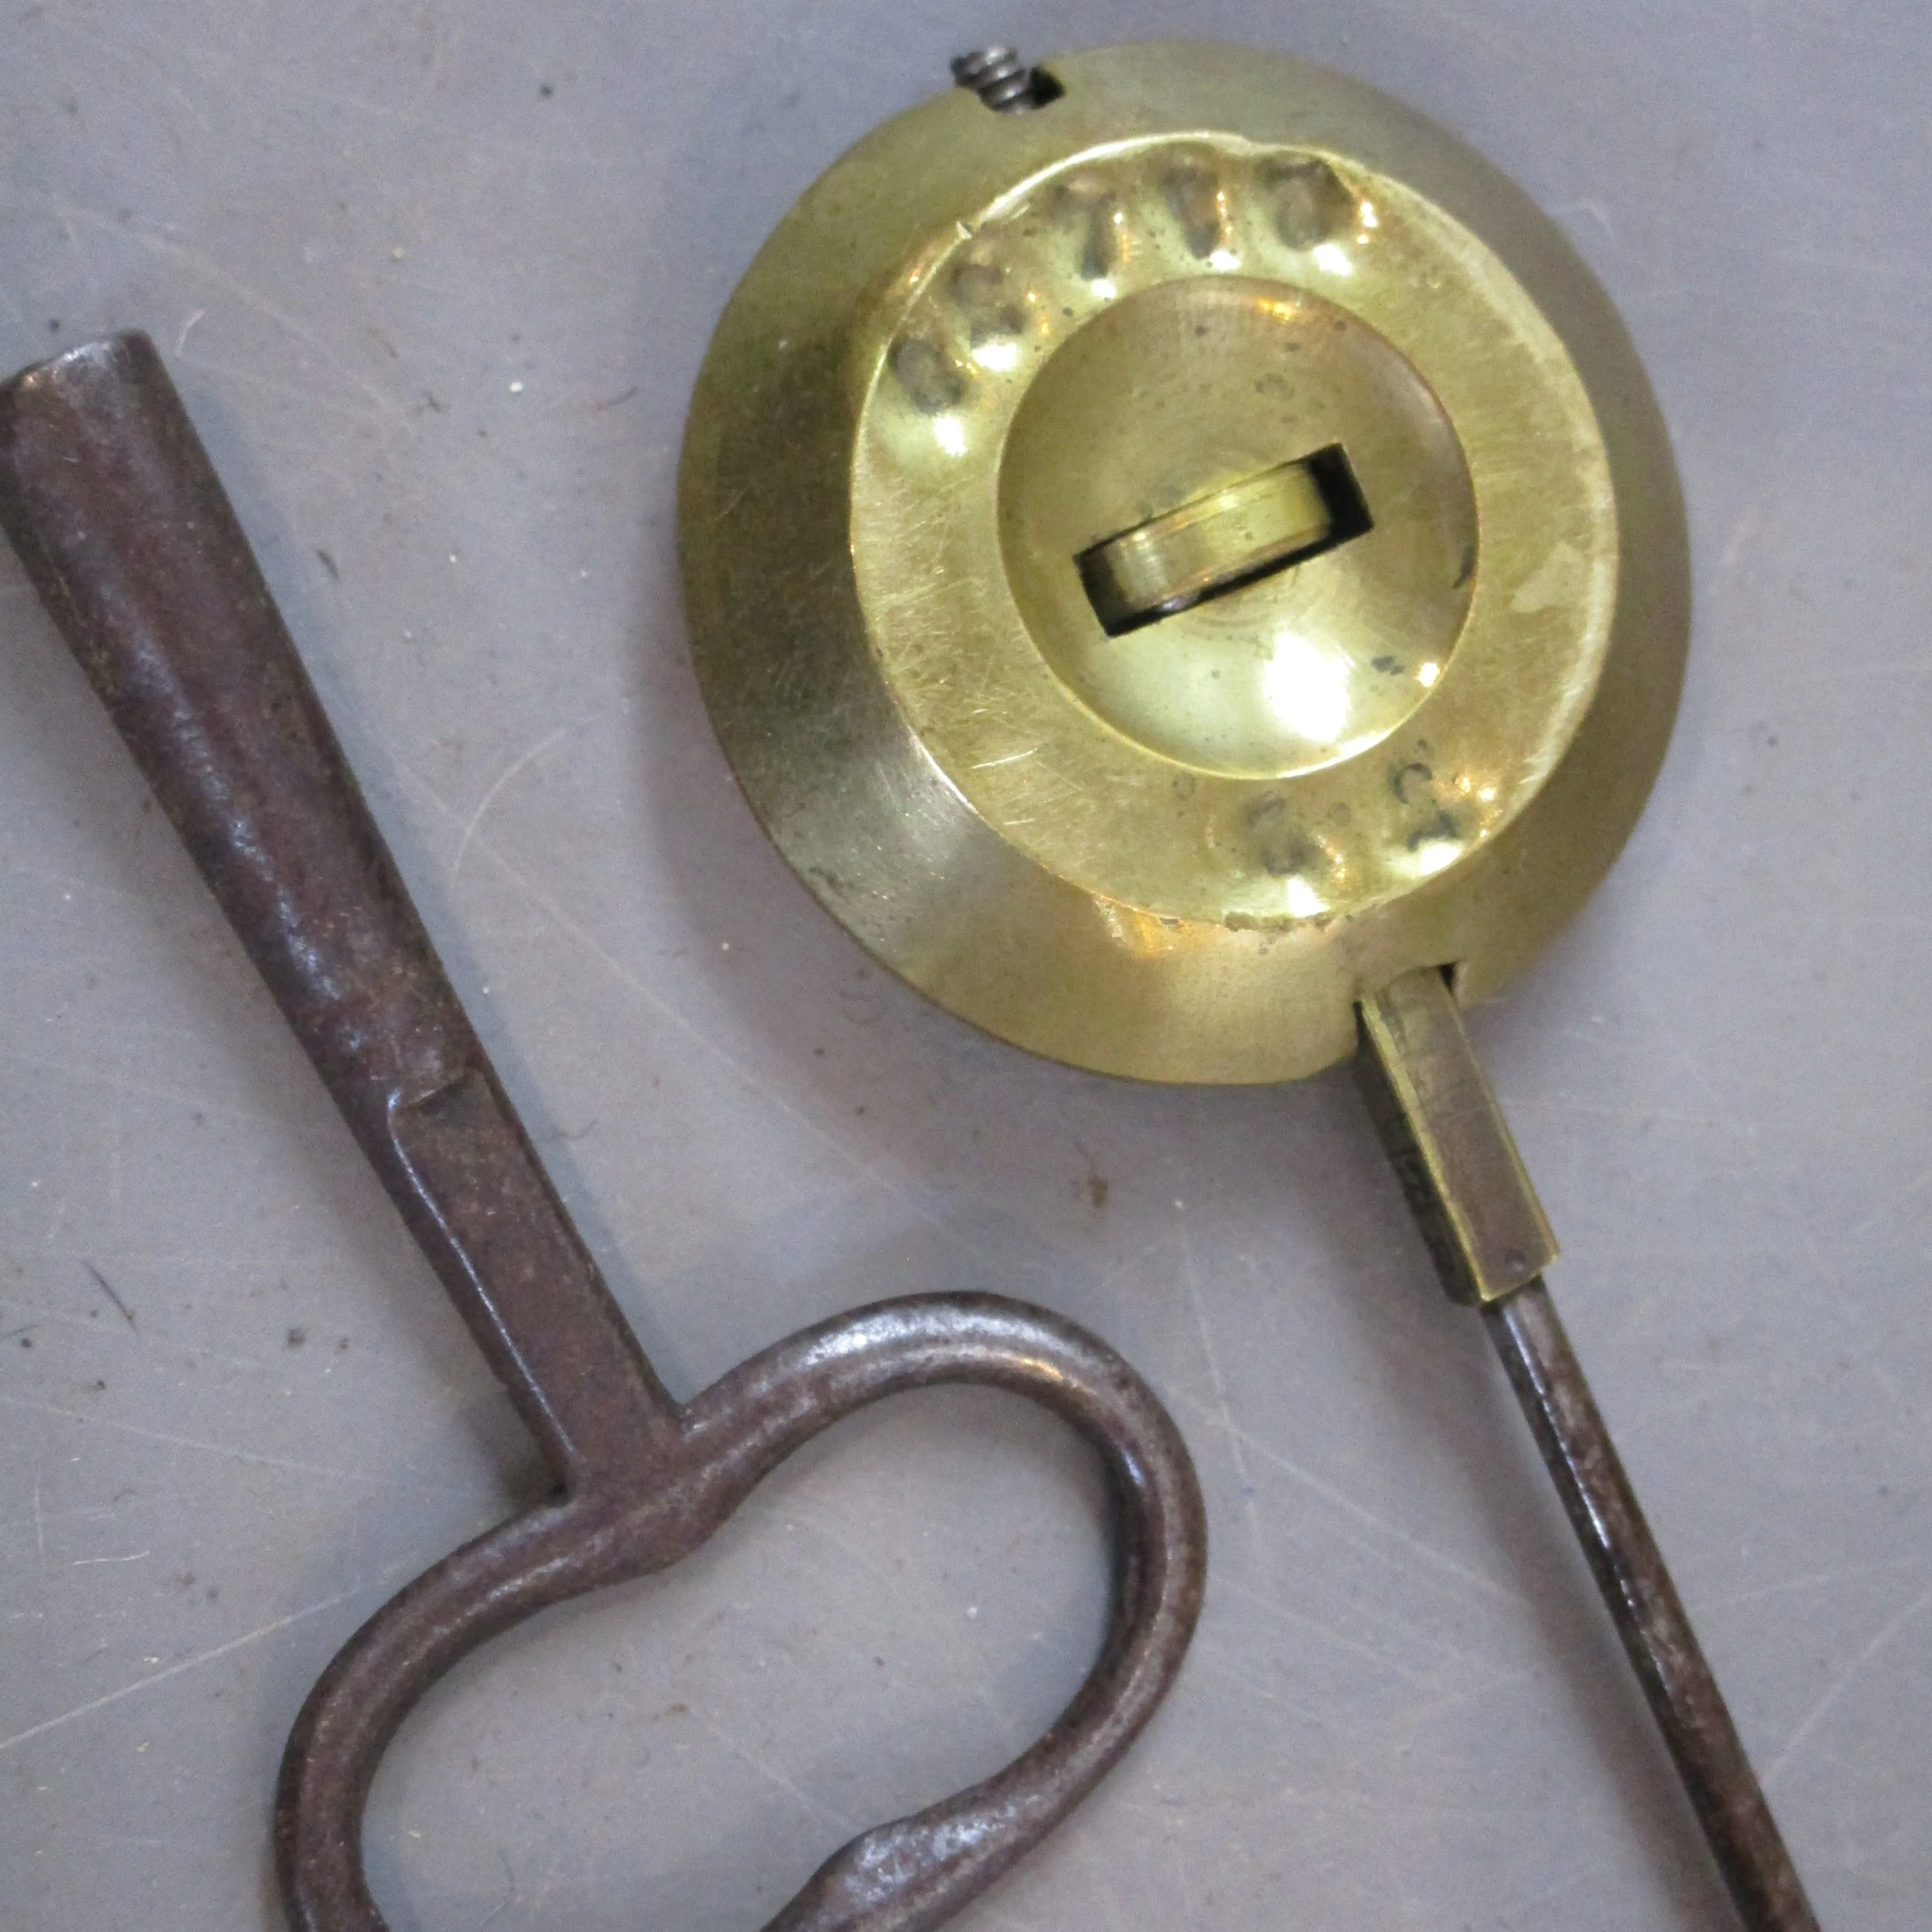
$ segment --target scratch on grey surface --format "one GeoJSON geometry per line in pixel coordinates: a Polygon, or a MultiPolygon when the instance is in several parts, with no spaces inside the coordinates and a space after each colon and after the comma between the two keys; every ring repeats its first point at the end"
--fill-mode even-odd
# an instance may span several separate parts
{"type": "Polygon", "coordinates": [[[1900,1410],[1907,1408],[1907,1399],[1899,1385],[1874,1358],[1866,1354],[1854,1358],[1858,1365],[1883,1391],[1888,1400],[1900,1410]]]}
{"type": "Polygon", "coordinates": [[[118,1503],[135,1493],[131,1490],[123,1492],[113,1504],[79,1505],[40,1514],[40,1522],[49,1525],[70,1522],[96,1522],[115,1520],[119,1514],[118,1503]]]}
{"type": "Polygon", "coordinates": [[[1922,1557],[1885,1560],[1810,1573],[1774,1584],[1699,1599],[1691,1607],[1697,1615],[1708,1610],[1728,1608],[1864,1577],[1904,1571],[1922,1573],[1932,1568],[1932,1559],[1922,1557]]]}
{"type": "Polygon", "coordinates": [[[1087,1894],[1089,1900],[1096,1900],[1108,1922],[1119,1932],[1129,1932],[1113,1882],[1114,1868],[1109,1862],[1101,1856],[1091,1834],[1076,1830],[1068,1835],[1076,1847],[1076,1856],[1088,1874],[1087,1894]]]}
{"type": "MultiPolygon", "coordinates": [[[[12,862],[0,867],[0,881],[20,878],[59,888],[64,898],[70,898],[76,892],[126,902],[159,918],[173,917],[178,923],[188,923],[197,916],[184,908],[178,895],[154,895],[110,884],[98,878],[12,862]]],[[[23,598],[36,596],[29,584],[19,586],[0,586],[0,599],[17,595],[23,598]]]]}
{"type": "Polygon", "coordinates": [[[478,1923],[475,1932],[482,1932],[506,1910],[518,1898],[519,1889],[518,1881],[507,1855],[499,1846],[496,1854],[503,1866],[509,1887],[504,1898],[478,1923]]]}
{"type": "Polygon", "coordinates": [[[175,351],[177,359],[184,355],[189,334],[198,322],[206,317],[208,311],[205,308],[194,310],[184,321],[178,335],[175,351]]]}
{"type": "MultiPolygon", "coordinates": [[[[1729,1381],[1754,1378],[1758,1372],[1754,1366],[1730,1359],[1712,1360],[1694,1356],[1660,1355],[1655,1358],[1654,1366],[1658,1372],[1706,1376],[1729,1381]]],[[[1666,1413],[1677,1405],[1665,1405],[1666,1413]]],[[[1700,1395],[1693,1399],[1700,1401],[1704,1398],[1700,1395]]]]}
{"type": "MultiPolygon", "coordinates": [[[[117,1260],[156,1268],[173,1267],[203,1270],[220,1270],[255,1274],[285,1268],[291,1264],[292,1250],[286,1247],[212,1250],[195,1246],[184,1248],[117,1246],[114,1251],[117,1260]]],[[[86,1256],[80,1250],[58,1250],[44,1256],[49,1261],[83,1262],[86,1256]]],[[[46,1313],[35,1304],[16,1301],[13,1304],[46,1313]]],[[[0,1306],[7,1305],[7,1298],[0,1295],[0,1306]]],[[[52,1316],[52,1318],[74,1319],[69,1316],[52,1316]]],[[[250,1360],[238,1357],[224,1359],[250,1360]]]]}
{"type": "MultiPolygon", "coordinates": [[[[35,324],[30,321],[25,311],[10,292],[4,288],[0,288],[0,303],[17,323],[19,334],[22,340],[38,340],[35,324]]],[[[6,592],[0,592],[0,596],[14,594],[10,587],[6,592]]]]}
{"type": "MultiPolygon", "coordinates": [[[[1525,1609],[1530,1608],[1529,1599],[1490,1577],[1472,1569],[1376,1514],[1365,1504],[1246,1431],[1236,1430],[1253,1454],[1330,1504],[1430,1565],[1492,1598],[1525,1609]]],[[[1175,1400],[1208,1416],[1211,1421],[1234,1430],[1237,1426],[1199,1400],[1177,1391],[1175,1400]]],[[[1346,1536],[1345,1539],[1386,1559],[1386,1552],[1346,1536]]]]}
{"type": "Polygon", "coordinates": [[[1607,212],[1600,201],[1589,198],[1576,198],[1568,201],[1550,205],[1546,212],[1574,232],[1574,216],[1587,216],[1608,240],[1616,244],[1619,241],[1616,226],[1607,212]]]}
{"type": "Polygon", "coordinates": [[[62,1727],[159,1684],[215,1660],[293,1624],[332,1608],[362,1592],[368,1586],[360,1582],[350,1588],[274,1621],[0,1740],[0,1754],[62,1727]]]}
{"type": "Polygon", "coordinates": [[[1167,1828],[1161,1835],[1169,1852],[1180,1898],[1184,1903],[1187,1926],[1192,1928],[1200,1926],[1198,1891],[1195,1886],[1184,1841],[1188,1816],[1185,1805],[1177,1802],[1162,1808],[1162,1822],[1167,1828]]]}
{"type": "Polygon", "coordinates": [[[307,344],[344,382],[362,391],[371,401],[380,420],[406,429],[410,425],[408,404],[400,394],[392,394],[368,380],[337,354],[326,336],[307,324],[266,293],[250,286],[200,250],[138,226],[122,224],[98,211],[68,202],[55,196],[14,194],[0,198],[0,206],[41,208],[53,212],[64,224],[79,225],[119,241],[128,240],[148,252],[180,264],[245,307],[275,322],[293,338],[307,344]]]}
{"type": "Polygon", "coordinates": [[[23,1066],[65,1080],[120,1088],[123,1091],[188,1108],[225,1114],[255,1125],[284,1120],[286,1116],[268,1113],[260,1108],[207,1098],[198,1094],[160,1086],[85,1066],[74,1066],[0,1048],[0,1062],[23,1066]]]}
{"type": "Polygon", "coordinates": [[[487,789],[463,830],[449,873],[449,884],[453,887],[460,874],[468,850],[486,814],[502,792],[520,772],[576,728],[572,724],[560,726],[536,745],[515,758],[487,789]]]}
{"type": "Polygon", "coordinates": [[[760,1759],[694,1706],[690,1712],[694,1720],[729,1753],[794,1798],[802,1808],[832,1824],[835,1827],[850,1837],[865,1827],[808,1793],[781,1770],[760,1759]]]}
{"type": "MultiPolygon", "coordinates": [[[[926,1601],[910,1588],[904,1575],[879,1564],[862,1546],[848,1541],[809,1511],[794,1511],[786,1517],[787,1527],[800,1526],[828,1543],[849,1565],[863,1574],[879,1591],[915,1618],[925,1615],[926,1601]]],[[[1068,1642],[1039,1631],[1030,1640],[1050,1656],[1078,1664],[1085,1661],[1068,1642]]],[[[832,1639],[852,1654],[864,1658],[873,1655],[871,1648],[856,1636],[841,1630],[832,1639]]],[[[961,1666],[960,1682],[969,1682],[973,1666],[959,1647],[949,1653],[948,1662],[961,1666]]],[[[1019,1600],[1037,1609],[1046,1600],[1036,1590],[1019,1600]]],[[[974,1684],[974,1694],[986,1700],[987,1694],[982,1684],[974,1684]]],[[[1011,1714],[989,1703],[1002,1718],[1011,1714]]]]}
{"type": "MultiPolygon", "coordinates": [[[[1428,1650],[1455,1666],[1475,1690],[1487,1693],[1504,1686],[1530,1682],[1536,1675],[1534,1666],[1502,1667],[1486,1656],[1452,1642],[1442,1635],[1438,1619],[1402,1616],[1388,1607],[1357,1603],[1350,1606],[1350,1613],[1369,1638],[1377,1630],[1387,1631],[1406,1647],[1428,1650]]],[[[1452,1702],[1464,1702],[1473,1690],[1448,1686],[1433,1672],[1418,1672],[1414,1675],[1452,1702]]],[[[1387,1652],[1378,1653],[1371,1645],[1364,1653],[1393,1663],[1387,1652]]],[[[1280,1614],[1292,1617],[1297,1614],[1278,1604],[1274,1606],[1280,1614]]]]}
{"type": "MultiPolygon", "coordinates": [[[[1780,913],[1780,917],[1790,925],[1830,934],[1840,934],[1848,929],[1922,935],[1932,932],[1932,917],[1882,913],[1858,907],[1845,912],[1818,913],[1795,908],[1780,913]]],[[[1914,674],[1923,674],[1928,667],[1921,663],[1910,667],[1914,674]]]]}
{"type": "Polygon", "coordinates": [[[130,1330],[138,1332],[138,1324],[133,1312],[104,1273],[91,1261],[82,1263],[87,1272],[122,1316],[130,1330]]]}
{"type": "Polygon", "coordinates": [[[47,1564],[46,1541],[46,1520],[44,1507],[42,1479],[37,1469],[32,1495],[32,1508],[38,1566],[43,1574],[46,1572],[47,1564]]]}
{"type": "Polygon", "coordinates": [[[1605,1876],[1610,1868],[1600,1862],[1568,1868],[1558,1882],[1526,1898],[1519,1899],[1500,1909],[1497,1922],[1498,1927],[1508,1928],[1522,1922],[1519,1915],[1538,1911],[1605,1876]]]}
{"type": "Polygon", "coordinates": [[[0,1408],[49,1416],[174,1447],[212,1454],[226,1460],[281,1469],[295,1474],[321,1477],[338,1481],[366,1484],[379,1487],[398,1486],[395,1478],[305,1462],[155,1430],[103,1417],[0,1394],[0,1408]]]}
{"type": "Polygon", "coordinates": [[[1170,1246],[1170,1238],[1165,1229],[1130,1252],[1105,1264],[1105,1278],[1110,1284],[1120,1282],[1156,1252],[1164,1254],[1170,1246]]]}
{"type": "Polygon", "coordinates": [[[1030,1732],[1022,1732],[1022,1715],[1012,1705],[1001,1702],[982,1676],[975,1681],[968,1679],[967,1685],[973,1702],[992,1716],[996,1727],[996,1734],[1004,1734],[1007,1749],[1011,1750],[1016,1742],[1030,1742],[1030,1732]]]}
{"type": "Polygon", "coordinates": [[[1736,519],[1718,560],[1716,575],[1720,583],[1730,577],[1757,537],[1768,508],[1786,487],[1786,470],[1784,464],[1775,463],[1768,466],[1768,478],[1748,498],[1736,519]]]}
{"type": "MultiPolygon", "coordinates": [[[[508,880],[609,974],[688,1040],[722,1061],[748,1090],[868,1182],[901,1203],[911,1214],[950,1240],[975,1261],[991,1266],[994,1258],[966,1237],[958,1228],[851,1150],[782,1094],[764,1084],[719,1043],[690,1021],[626,966],[590,932],[511,862],[485,836],[478,834],[472,842],[508,880]]],[[[417,773],[403,766],[402,772],[452,824],[460,822],[454,809],[417,773]]]]}
{"type": "MultiPolygon", "coordinates": [[[[1334,1705],[1318,1694],[1311,1696],[1294,1695],[1292,1687],[1296,1682],[1286,1670],[1270,1667],[1274,1660],[1264,1656],[1259,1660],[1245,1648],[1232,1655],[1210,1640],[1197,1638],[1190,1652],[1186,1668],[1191,1677],[1198,1674],[1234,1691],[1242,1706],[1267,1706],[1273,1718],[1277,1714],[1322,1730],[1334,1722],[1334,1705]]],[[[1411,1711],[1420,1712],[1428,1706],[1426,1695],[1404,1688],[1402,1694],[1412,1698],[1411,1711]]],[[[1158,1799],[1155,1804],[1164,1816],[1166,1807],[1158,1799]]]]}
{"type": "Polygon", "coordinates": [[[1246,1457],[1243,1436],[1234,1420],[1231,1399],[1213,1342],[1184,1212],[1176,1217],[1183,1280],[1194,1317],[1219,1419],[1227,1436],[1231,1460],[1240,1488],[1244,1512],[1256,1542],[1261,1538],[1261,1520],[1256,1499],[1257,1486],[1246,1457]]]}
{"type": "Polygon", "coordinates": [[[1595,1271],[1604,1279],[1616,1279],[1619,1270],[1627,1277],[1639,1264],[1688,1264],[1739,1258],[1761,1262],[1780,1252],[1776,1240],[1762,1233],[1732,1240],[1710,1238],[1700,1232],[1688,1234],[1681,1238],[1650,1242],[1627,1238],[1620,1229],[1598,1250],[1594,1260],[1595,1271]]]}
{"type": "Polygon", "coordinates": [[[838,1534],[812,1510],[794,1510],[787,1519],[788,1525],[796,1524],[828,1543],[851,1567],[863,1572],[878,1587],[911,1608],[916,1601],[902,1575],[875,1561],[863,1546],[838,1534]]]}
{"type": "MultiPolygon", "coordinates": [[[[148,1350],[172,1348],[198,1363],[216,1363],[262,1372],[282,1372],[286,1366],[284,1362],[220,1352],[196,1340],[183,1340],[152,1328],[135,1330],[148,1350]]],[[[98,1321],[14,1298],[0,1297],[0,1310],[16,1311],[32,1316],[35,1320],[92,1335],[100,1333],[98,1321]]],[[[257,1270],[272,1270],[281,1264],[272,1260],[250,1264],[257,1270]]],[[[202,1265],[200,1258],[190,1255],[182,1258],[197,1266],[202,1265]]]]}
{"type": "Polygon", "coordinates": [[[1646,1106],[1588,1102],[1574,1099],[1563,1094],[1523,1093],[1510,1097],[1509,1112],[1526,1115],[1537,1112],[1610,1120],[1640,1126],[1660,1125],[1753,1136],[1755,1124],[1726,1111],[1705,1114],[1646,1106]]]}
{"type": "MultiPolygon", "coordinates": [[[[484,139],[472,136],[465,141],[466,159],[502,160],[526,169],[533,162],[584,169],[617,170],[634,164],[634,156],[626,150],[607,154],[583,146],[572,149],[554,148],[499,136],[484,139]]],[[[296,85],[286,75],[270,67],[263,76],[268,92],[284,98],[358,112],[388,122],[403,130],[418,132],[439,126],[437,116],[409,114],[359,96],[296,85]]]]}
{"type": "MultiPolygon", "coordinates": [[[[1266,1592],[1237,1584],[1224,1574],[1215,1578],[1213,1587],[1217,1594],[1252,1604],[1270,1621],[1313,1632],[1324,1643],[1372,1663],[1412,1682],[1436,1687],[1439,1681],[1433,1672],[1414,1668],[1384,1651],[1344,1635],[1336,1626],[1309,1614],[1292,1609],[1266,1592]]],[[[1477,1660],[1450,1650],[1448,1654],[1485,1670],[1485,1676],[1493,1676],[1477,1660]]]]}
{"type": "Polygon", "coordinates": [[[125,1080],[131,1077],[132,1047],[123,1052],[122,1078],[108,1088],[106,1113],[103,1138],[108,1172],[108,1198],[110,1208],[118,1208],[122,1198],[124,1178],[124,1130],[123,1105],[126,1095],[125,1080]]]}
{"type": "Polygon", "coordinates": [[[1442,4],[1442,0],[1377,0],[1384,11],[1397,14],[1406,34],[1419,22],[1450,28],[1458,39],[1480,48],[1496,62],[1521,68],[1529,66],[1534,56],[1535,38],[1518,32],[1505,32],[1491,18],[1458,8],[1442,4]]]}
{"type": "Polygon", "coordinates": [[[95,1832],[91,1834],[91,1842],[103,1846],[123,1846],[182,1850],[206,1855],[212,1848],[211,1840],[112,1832],[95,1832]]]}
{"type": "Polygon", "coordinates": [[[1848,1231],[1844,1238],[1846,1244],[1859,1240],[1896,1215],[1904,1205],[1932,1186],[1932,1169],[1929,1169],[1894,1192],[1870,1214],[1865,1216],[1848,1231]]]}
{"type": "MultiPolygon", "coordinates": [[[[1798,37],[1807,37],[1838,44],[1851,49],[1922,58],[1925,50],[1922,35],[1908,32],[1895,34],[1873,31],[1869,12],[1862,9],[1816,7],[1780,10],[1779,29],[1798,37]]],[[[1908,9],[1898,16],[1906,21],[1914,16],[1908,9]]]]}
{"type": "Polygon", "coordinates": [[[1763,1774],[1762,1784],[1767,1793],[1798,1754],[1853,1679],[1893,1641],[1910,1622],[1932,1606],[1932,1587],[1927,1588],[1888,1621],[1864,1647],[1828,1685],[1797,1726],[1763,1774]]]}
{"type": "MultiPolygon", "coordinates": [[[[1749,256],[1754,265],[1812,273],[1836,282],[1850,278],[1881,283],[1916,282],[1926,279],[1926,269],[1919,254],[1910,249],[1880,248],[1860,253],[1833,252],[1810,248],[1799,243],[1766,244],[1754,235],[1749,242],[1726,235],[1720,226],[1714,226],[1708,234],[1700,234],[1700,245],[1717,253],[1749,256]]],[[[1832,291],[1834,298],[1829,309],[1820,311],[1844,316],[1844,300],[1832,291]]]]}
{"type": "Polygon", "coordinates": [[[1794,424],[1776,440],[1771,460],[1763,466],[1762,480],[1744,502],[1718,559],[1716,576],[1720,582],[1730,578],[1756,541],[1768,511],[1780,501],[1788,476],[1803,466],[1800,460],[1812,442],[1818,411],[1814,406],[1804,409],[1794,424]]]}
{"type": "MultiPolygon", "coordinates": [[[[290,70],[272,60],[249,60],[245,70],[245,83],[251,94],[354,112],[407,132],[421,133],[440,125],[436,112],[411,112],[359,95],[304,83],[290,70]]],[[[536,160],[612,170],[634,164],[634,155],[627,148],[608,154],[580,146],[573,150],[556,149],[497,134],[470,140],[466,145],[470,158],[497,156],[524,164],[536,160]]],[[[228,51],[170,34],[169,50],[196,69],[200,81],[234,92],[235,57],[228,51]]],[[[152,48],[126,47],[125,57],[152,73],[154,57],[152,48]]],[[[423,68],[419,82],[432,81],[443,63],[440,49],[423,68]]],[[[110,48],[113,44],[101,38],[98,44],[110,48]]]]}
{"type": "MultiPolygon", "coordinates": [[[[1808,670],[1780,665],[1768,670],[1758,681],[1762,692],[1800,692],[1826,687],[1835,692],[1850,684],[1879,678],[1892,682],[1922,680],[1932,668],[1924,658],[1916,658],[1861,662],[1855,660],[1835,662],[1829,669],[1808,670]]],[[[1890,929],[1921,930],[1926,922],[1918,919],[1880,916],[1870,922],[1890,929]]],[[[1802,924],[1835,929],[1843,922],[1838,915],[1801,916],[1802,924]]]]}
{"type": "MultiPolygon", "coordinates": [[[[217,376],[225,386],[252,388],[271,396],[298,401],[305,415],[323,414],[363,429],[371,423],[372,412],[357,403],[341,401],[332,390],[309,382],[290,382],[244,367],[235,362],[185,354],[179,358],[179,366],[217,376]]],[[[280,431],[272,419],[256,425],[260,456],[272,460],[277,453],[277,437],[288,446],[298,449],[313,481],[325,480],[350,488],[368,489],[368,474],[324,461],[324,446],[313,436],[300,432],[280,431]]],[[[395,515],[415,508],[427,500],[428,492],[398,481],[386,494],[386,502],[395,515]]],[[[378,428],[388,427],[388,418],[377,417],[378,428]]]]}
{"type": "Polygon", "coordinates": [[[1833,1272],[1811,1226],[1808,1214],[1786,1218],[1786,1226],[1794,1234],[1811,1263],[1811,1277],[1815,1282],[1823,1282],[1832,1280],[1833,1272]]]}
{"type": "Polygon", "coordinates": [[[153,1554],[151,1549],[125,1554],[70,1559],[68,1568],[88,1567],[105,1564],[116,1564],[148,1559],[153,1554]]]}
{"type": "Polygon", "coordinates": [[[38,16],[54,32],[134,68],[144,86],[158,85],[195,122],[202,134],[213,137],[214,130],[193,98],[160,72],[151,50],[135,49],[108,36],[88,32],[64,16],[46,11],[38,16]]]}

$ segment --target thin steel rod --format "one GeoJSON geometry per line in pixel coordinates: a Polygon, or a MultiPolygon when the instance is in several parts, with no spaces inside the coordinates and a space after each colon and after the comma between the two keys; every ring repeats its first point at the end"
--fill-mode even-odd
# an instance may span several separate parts
{"type": "Polygon", "coordinates": [[[1444,973],[1429,967],[1402,974],[1361,1001],[1357,1072],[1374,1124],[1446,1290],[1454,1300],[1479,1306],[1747,1932],[1817,1932],[1816,1922],[1718,1690],[1541,1278],[1556,1245],[1487,1078],[1471,1046],[1454,990],[1444,973]]]}
{"type": "Polygon", "coordinates": [[[1817,1922],[1706,1658],[1546,1287],[1539,1279],[1513,1294],[1482,1304],[1483,1316],[1732,1897],[1748,1932],[1818,1932],[1817,1922]]]}

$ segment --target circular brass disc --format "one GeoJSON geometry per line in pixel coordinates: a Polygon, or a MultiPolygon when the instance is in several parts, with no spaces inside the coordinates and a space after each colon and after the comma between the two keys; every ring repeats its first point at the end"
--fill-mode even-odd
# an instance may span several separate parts
{"type": "Polygon", "coordinates": [[[1242,1083],[1307,1075],[1353,1051],[1356,999],[1414,966],[1454,964],[1465,997],[1480,997],[1525,962],[1592,890],[1628,834],[1657,772],[1676,704],[1688,630],[1688,561],[1674,466],[1652,396],[1609,302],[1550,222],[1468,149],[1386,98],[1297,62],[1214,46],[1170,44],[1096,51],[1048,63],[1064,94],[1036,112],[1002,116],[956,90],[878,129],[809,190],[762,250],[720,322],[694,401],[681,472],[681,538],[696,664],[719,736],[757,812],[808,885],[878,958],[947,1007],[1018,1045],[1091,1069],[1160,1080],[1242,1083]]]}

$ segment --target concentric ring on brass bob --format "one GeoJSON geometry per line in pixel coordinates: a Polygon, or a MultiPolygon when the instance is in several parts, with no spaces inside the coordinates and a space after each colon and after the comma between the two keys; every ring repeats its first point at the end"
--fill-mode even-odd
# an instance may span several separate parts
{"type": "Polygon", "coordinates": [[[1688,624],[1688,567],[1676,475],[1655,402],[1610,302],[1548,218],[1467,148],[1385,97],[1280,56],[1174,43],[1097,51],[1046,62],[1064,94],[1030,116],[998,116],[964,92],[938,96],[870,134],[806,193],[764,248],[721,320],[694,399],[680,478],[681,544],[695,662],[715,726],[754,810],[807,885],[876,957],[950,1010],[1006,1040],[1082,1067],[1156,1080],[1245,1083],[1306,1076],[1353,1052],[1356,999],[1415,966],[1453,964],[1464,997],[1480,998],[1525,964],[1594,887],[1634,824],[1661,759],[1679,690],[1688,624]]]}

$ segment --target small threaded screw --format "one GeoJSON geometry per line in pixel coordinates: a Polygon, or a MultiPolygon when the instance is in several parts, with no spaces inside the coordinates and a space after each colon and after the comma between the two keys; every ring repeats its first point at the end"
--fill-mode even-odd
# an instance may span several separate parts
{"type": "Polygon", "coordinates": [[[1043,77],[1034,73],[1011,46],[996,46],[979,50],[952,58],[950,68],[956,86],[974,92],[985,105],[997,112],[1008,112],[1030,110],[1058,96],[1058,88],[1046,92],[1041,85],[1043,77]]]}

